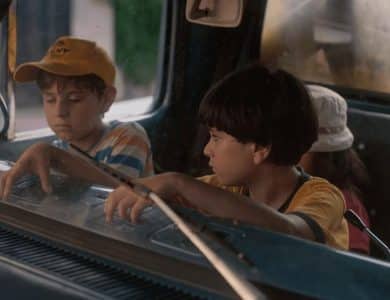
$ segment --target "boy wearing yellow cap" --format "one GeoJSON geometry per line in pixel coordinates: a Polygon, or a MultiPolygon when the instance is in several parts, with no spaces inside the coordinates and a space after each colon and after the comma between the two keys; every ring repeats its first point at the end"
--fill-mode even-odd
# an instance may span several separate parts
{"type": "Polygon", "coordinates": [[[98,162],[103,162],[133,178],[147,176],[153,174],[152,157],[149,140],[145,131],[141,126],[135,123],[122,124],[118,122],[103,124],[102,117],[108,110],[113,102],[116,95],[116,90],[114,86],[115,72],[115,67],[105,51],[92,41],[70,37],[60,37],[50,48],[41,61],[26,63],[19,66],[16,70],[14,76],[15,80],[21,82],[36,81],[42,93],[44,111],[49,126],[59,139],[54,142],[55,147],[48,144],[40,143],[32,146],[25,151],[11,170],[3,175],[1,181],[1,191],[7,194],[12,183],[18,176],[27,172],[35,173],[40,176],[43,189],[49,191],[48,173],[50,168],[55,168],[70,175],[110,185],[105,179],[101,180],[96,179],[93,174],[89,174],[80,170],[80,163],[77,157],[68,153],[73,151],[69,146],[71,144],[86,152],[98,162]]]}

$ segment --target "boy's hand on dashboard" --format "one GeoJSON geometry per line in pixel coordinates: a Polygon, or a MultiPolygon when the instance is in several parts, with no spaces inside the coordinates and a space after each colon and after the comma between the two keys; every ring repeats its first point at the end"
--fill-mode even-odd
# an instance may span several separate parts
{"type": "Polygon", "coordinates": [[[47,193],[51,193],[52,190],[49,179],[50,167],[50,163],[51,159],[50,154],[51,145],[44,143],[38,143],[28,148],[20,157],[12,168],[8,171],[3,173],[0,180],[0,195],[1,199],[7,199],[9,196],[13,185],[17,179],[24,175],[29,174],[33,174],[39,177],[42,189],[47,193]]]}

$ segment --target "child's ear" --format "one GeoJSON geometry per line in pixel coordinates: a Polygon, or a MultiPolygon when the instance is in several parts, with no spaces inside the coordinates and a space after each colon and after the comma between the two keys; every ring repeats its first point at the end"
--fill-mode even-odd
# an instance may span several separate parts
{"type": "Polygon", "coordinates": [[[271,150],[271,146],[262,146],[255,144],[253,144],[253,163],[257,165],[263,162],[267,159],[269,155],[271,150]]]}
{"type": "Polygon", "coordinates": [[[111,86],[107,86],[105,90],[102,99],[103,99],[102,112],[103,113],[107,112],[115,99],[117,91],[115,87],[111,86]]]}

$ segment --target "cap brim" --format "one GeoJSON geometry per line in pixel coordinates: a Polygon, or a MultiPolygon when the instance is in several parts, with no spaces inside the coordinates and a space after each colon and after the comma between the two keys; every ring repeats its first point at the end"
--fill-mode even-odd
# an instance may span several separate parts
{"type": "Polygon", "coordinates": [[[317,141],[314,143],[309,151],[312,152],[330,152],[346,150],[352,146],[354,139],[352,132],[346,127],[343,131],[337,134],[320,134],[317,141]]]}
{"type": "Polygon", "coordinates": [[[29,62],[31,63],[26,63],[19,66],[16,68],[14,76],[15,81],[22,82],[28,82],[36,80],[40,69],[41,70],[57,75],[66,76],[77,76],[89,74],[85,70],[81,71],[79,66],[72,66],[59,63],[51,63],[33,62],[29,62]]]}

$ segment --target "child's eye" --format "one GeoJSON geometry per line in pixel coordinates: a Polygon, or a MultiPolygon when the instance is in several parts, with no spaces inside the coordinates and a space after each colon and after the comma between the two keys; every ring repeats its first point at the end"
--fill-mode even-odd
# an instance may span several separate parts
{"type": "Polygon", "coordinates": [[[81,98],[80,97],[72,96],[74,97],[69,97],[68,100],[72,102],[80,102],[81,100],[81,98]]]}
{"type": "Polygon", "coordinates": [[[55,102],[55,98],[53,97],[44,97],[44,101],[47,103],[54,103],[55,102]]]}
{"type": "Polygon", "coordinates": [[[213,141],[215,142],[219,140],[219,137],[215,135],[211,134],[210,137],[212,140],[213,141]]]}

